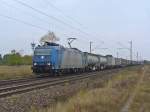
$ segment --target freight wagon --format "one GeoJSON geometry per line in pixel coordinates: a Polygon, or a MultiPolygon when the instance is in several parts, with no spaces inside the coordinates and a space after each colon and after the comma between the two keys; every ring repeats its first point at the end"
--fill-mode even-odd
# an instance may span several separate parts
{"type": "Polygon", "coordinates": [[[122,64],[121,59],[122,58],[115,58],[115,67],[118,68],[116,67],[121,67],[121,62],[122,64]]]}
{"type": "Polygon", "coordinates": [[[85,63],[85,67],[87,67],[84,69],[89,70],[98,70],[99,68],[99,63],[100,59],[99,61],[99,56],[95,54],[84,52],[85,63]]]}
{"type": "Polygon", "coordinates": [[[115,58],[111,55],[106,55],[107,61],[107,68],[114,68],[115,66],[115,58]]]}
{"type": "Polygon", "coordinates": [[[99,55],[99,61],[100,59],[99,65],[100,63],[99,67],[100,65],[100,70],[102,70],[106,68],[107,66],[107,57],[105,56],[99,55]]]}

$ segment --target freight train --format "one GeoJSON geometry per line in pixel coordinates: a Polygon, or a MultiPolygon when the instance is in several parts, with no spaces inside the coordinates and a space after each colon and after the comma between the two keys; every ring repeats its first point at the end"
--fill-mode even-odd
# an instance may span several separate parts
{"type": "Polygon", "coordinates": [[[51,75],[61,74],[66,73],[88,72],[89,71],[97,71],[106,69],[110,69],[119,67],[123,67],[128,66],[132,64],[137,64],[137,62],[132,62],[129,60],[124,59],[120,58],[116,58],[111,55],[102,56],[104,55],[102,55],[85,52],[83,52],[76,48],[66,48],[58,44],[54,43],[49,43],[47,42],[43,45],[39,45],[35,48],[34,52],[32,69],[34,73],[38,74],[39,73],[48,73],[51,75]]]}

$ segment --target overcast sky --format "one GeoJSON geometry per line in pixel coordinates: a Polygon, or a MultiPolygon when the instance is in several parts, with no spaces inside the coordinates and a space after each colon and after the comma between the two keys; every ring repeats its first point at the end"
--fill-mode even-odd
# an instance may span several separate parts
{"type": "Polygon", "coordinates": [[[129,47],[129,41],[133,40],[133,53],[135,58],[137,50],[144,59],[150,59],[150,54],[149,50],[150,46],[150,0],[19,0],[43,12],[49,16],[45,16],[36,12],[31,9],[20,4],[16,2],[18,0],[0,0],[0,53],[2,54],[10,52],[10,50],[15,49],[25,54],[31,54],[31,48],[30,43],[34,41],[38,44],[40,37],[47,33],[49,29],[50,30],[55,32],[60,39],[60,43],[67,47],[67,43],[66,39],[69,37],[74,37],[78,39],[73,43],[73,47],[76,47],[84,51],[89,51],[89,42],[92,41],[93,53],[106,54],[113,54],[115,57],[117,51],[119,52],[119,56],[125,58],[129,58],[129,52],[127,49],[121,50],[117,50],[116,48],[129,47]],[[13,17],[27,23],[28,25],[9,19],[5,16],[13,17]],[[32,24],[36,26],[36,27],[29,26],[32,24]],[[109,48],[107,49],[101,49],[103,48],[109,48]]]}

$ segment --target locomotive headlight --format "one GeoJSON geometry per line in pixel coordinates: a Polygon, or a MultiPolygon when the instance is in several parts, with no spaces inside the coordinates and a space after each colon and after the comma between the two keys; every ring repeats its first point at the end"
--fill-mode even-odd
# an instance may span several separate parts
{"type": "Polygon", "coordinates": [[[48,63],[46,64],[49,66],[52,64],[48,63]]]}
{"type": "Polygon", "coordinates": [[[38,65],[36,64],[38,63],[34,63],[34,66],[38,65]]]}

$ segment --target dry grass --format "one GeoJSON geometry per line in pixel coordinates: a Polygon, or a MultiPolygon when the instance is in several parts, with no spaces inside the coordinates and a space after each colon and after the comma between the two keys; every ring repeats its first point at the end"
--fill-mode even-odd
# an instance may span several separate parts
{"type": "Polygon", "coordinates": [[[131,105],[130,110],[129,108],[129,112],[150,112],[150,67],[149,67],[146,72],[144,76],[143,82],[141,83],[138,89],[138,92],[137,92],[132,104],[131,105]]]}
{"type": "Polygon", "coordinates": [[[0,66],[0,80],[7,79],[14,79],[19,78],[28,77],[32,76],[32,73],[31,66],[23,65],[25,66],[0,66]]]}
{"type": "Polygon", "coordinates": [[[39,111],[42,112],[119,112],[128,98],[133,89],[136,85],[139,79],[140,79],[141,69],[139,71],[139,67],[135,68],[129,69],[124,70],[119,73],[109,81],[104,84],[106,85],[102,88],[98,88],[91,90],[83,90],[81,91],[76,95],[67,101],[62,103],[63,102],[59,102],[56,107],[56,109],[52,109],[51,107],[45,110],[39,111]]]}

